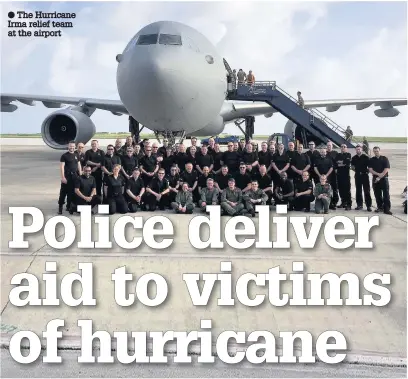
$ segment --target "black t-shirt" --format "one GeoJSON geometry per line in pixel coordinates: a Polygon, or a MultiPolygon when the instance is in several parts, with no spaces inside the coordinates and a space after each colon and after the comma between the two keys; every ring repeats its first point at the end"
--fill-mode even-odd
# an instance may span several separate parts
{"type": "Polygon", "coordinates": [[[80,190],[81,194],[87,197],[91,195],[93,189],[96,188],[96,184],[95,179],[93,176],[89,176],[88,178],[84,175],[82,175],[76,179],[75,188],[80,190]]]}
{"type": "Polygon", "coordinates": [[[185,164],[190,163],[191,163],[191,165],[192,163],[194,170],[197,163],[198,157],[197,153],[194,157],[190,154],[187,154],[187,157],[185,161],[185,164]]]}
{"type": "Polygon", "coordinates": [[[218,171],[221,167],[221,163],[224,153],[224,152],[219,151],[219,152],[214,154],[213,159],[214,157],[214,165],[213,169],[214,171],[218,171]]]}
{"type": "Polygon", "coordinates": [[[336,156],[336,167],[339,173],[340,172],[344,172],[349,171],[351,163],[351,154],[347,152],[345,153],[338,153],[336,156]],[[341,164],[345,165],[346,166],[341,166],[341,164]]]}
{"type": "Polygon", "coordinates": [[[262,152],[264,151],[259,151],[258,154],[258,159],[259,165],[265,165],[267,169],[270,165],[272,160],[272,153],[271,155],[270,151],[262,152]]]}
{"type": "Polygon", "coordinates": [[[215,181],[218,185],[221,190],[223,190],[228,187],[228,180],[232,177],[230,174],[224,175],[221,173],[220,173],[216,175],[215,180],[215,181]]]}
{"type": "Polygon", "coordinates": [[[314,167],[315,166],[320,174],[320,175],[325,174],[327,174],[331,167],[332,169],[333,165],[333,162],[331,158],[327,156],[323,157],[322,156],[318,159],[316,159],[315,163],[314,167]]]}
{"type": "Polygon", "coordinates": [[[123,155],[121,158],[123,169],[128,175],[131,175],[133,171],[134,168],[138,166],[138,162],[137,158],[133,155],[130,156],[130,157],[127,155],[123,155]]]}
{"type": "Polygon", "coordinates": [[[315,161],[321,157],[320,153],[316,150],[312,151],[308,150],[306,153],[308,156],[310,160],[311,164],[311,168],[312,170],[315,165],[315,161]]]}
{"type": "Polygon", "coordinates": [[[275,164],[278,169],[281,170],[289,163],[289,156],[284,152],[280,156],[279,152],[278,152],[274,154],[272,160],[275,164]]]}
{"type": "Polygon", "coordinates": [[[176,154],[176,161],[180,170],[181,171],[185,171],[185,166],[189,157],[188,156],[186,153],[182,153],[180,152],[176,154]]]}
{"type": "MultiPolygon", "coordinates": [[[[85,154],[85,158],[86,162],[90,161],[94,163],[98,163],[102,165],[104,162],[105,153],[102,150],[98,149],[95,151],[94,152],[91,148],[90,150],[87,150],[85,154]]],[[[90,166],[93,167],[95,166],[90,166]]]]}
{"type": "Polygon", "coordinates": [[[235,180],[236,187],[242,190],[243,190],[247,187],[250,182],[251,184],[251,177],[250,175],[246,173],[243,176],[241,173],[237,173],[234,178],[235,180]]]}
{"type": "Polygon", "coordinates": [[[186,171],[182,172],[180,176],[180,181],[184,183],[184,182],[188,183],[189,188],[192,188],[195,182],[198,181],[198,176],[197,171],[193,170],[189,173],[186,171]]]}
{"type": "Polygon", "coordinates": [[[311,164],[309,156],[305,153],[299,154],[298,152],[293,158],[291,161],[291,165],[297,169],[299,170],[303,170],[307,167],[306,166],[311,164]]]}
{"type": "MultiPolygon", "coordinates": [[[[390,164],[388,158],[384,157],[386,156],[381,156],[378,158],[374,157],[371,157],[368,164],[368,167],[373,169],[374,171],[378,173],[382,173],[383,172],[385,168],[390,168],[390,164]]],[[[388,177],[388,173],[384,176],[387,177],[388,177]]]]}
{"type": "Polygon", "coordinates": [[[296,193],[300,193],[310,190],[312,191],[311,194],[313,194],[313,189],[313,185],[310,179],[306,180],[308,181],[298,181],[296,184],[296,193]]]}
{"type": "Polygon", "coordinates": [[[130,190],[131,191],[133,195],[138,196],[140,192],[144,187],[144,183],[140,176],[136,179],[133,177],[130,178],[127,182],[126,186],[126,190],[130,190]]]}
{"type": "Polygon", "coordinates": [[[259,188],[263,190],[268,187],[270,187],[272,186],[272,182],[271,177],[267,174],[266,174],[262,176],[259,172],[255,177],[254,175],[254,179],[258,181],[259,187],[259,188]]]}
{"type": "Polygon", "coordinates": [[[176,187],[178,182],[179,182],[180,178],[179,174],[173,175],[170,174],[166,176],[166,178],[168,182],[170,187],[174,188],[176,187]]]}
{"type": "Polygon", "coordinates": [[[71,173],[77,173],[78,171],[78,156],[75,152],[73,153],[67,152],[61,155],[60,162],[65,162],[64,171],[65,175],[67,175],[71,173]]]}
{"type": "Polygon", "coordinates": [[[113,168],[113,166],[117,164],[121,165],[122,164],[121,159],[121,157],[117,155],[105,155],[103,166],[104,167],[110,172],[112,172],[113,168]]]}
{"type": "Polygon", "coordinates": [[[279,188],[278,192],[279,192],[284,195],[291,193],[293,190],[294,192],[294,188],[292,180],[286,179],[285,181],[281,180],[280,180],[279,184],[279,188]]]}
{"type": "Polygon", "coordinates": [[[143,157],[140,162],[140,166],[143,166],[143,169],[147,172],[151,173],[155,171],[157,164],[157,158],[152,155],[150,157],[146,156],[143,157]]]}
{"type": "Polygon", "coordinates": [[[201,169],[206,166],[209,167],[214,164],[214,160],[213,156],[207,153],[208,154],[204,155],[201,154],[197,157],[196,164],[198,164],[201,169]]]}
{"type": "Polygon", "coordinates": [[[207,187],[207,181],[209,178],[213,179],[213,175],[210,173],[208,176],[200,175],[198,179],[198,187],[203,188],[207,187]]]}
{"type": "Polygon", "coordinates": [[[77,154],[79,162],[81,163],[81,167],[83,168],[86,164],[85,155],[85,153],[79,153],[78,151],[74,152],[77,154]]]}
{"type": "Polygon", "coordinates": [[[116,178],[112,175],[106,177],[105,183],[108,189],[107,194],[109,198],[115,197],[122,196],[122,188],[124,185],[124,180],[122,176],[119,176],[116,178]]]}
{"type": "Polygon", "coordinates": [[[169,182],[164,178],[161,182],[159,178],[156,177],[155,176],[147,187],[151,189],[153,191],[160,194],[160,193],[169,188],[169,182]]]}
{"type": "Polygon", "coordinates": [[[170,174],[170,170],[173,165],[176,164],[176,157],[173,155],[171,155],[167,157],[163,159],[163,160],[160,164],[161,168],[163,168],[167,174],[170,174]]]}
{"type": "Polygon", "coordinates": [[[359,157],[357,154],[352,157],[351,164],[355,169],[355,173],[358,174],[367,174],[368,172],[368,166],[370,158],[365,154],[361,154],[359,157]]]}
{"type": "Polygon", "coordinates": [[[224,152],[222,160],[225,165],[227,165],[230,171],[234,171],[238,169],[241,160],[241,156],[238,152],[232,151],[233,152],[227,151],[225,152],[224,152]]]}
{"type": "Polygon", "coordinates": [[[336,160],[337,162],[337,157],[339,153],[337,151],[333,150],[331,151],[327,151],[327,156],[331,158],[333,162],[333,168],[336,169],[337,169],[336,160]]]}
{"type": "Polygon", "coordinates": [[[289,161],[292,165],[292,160],[294,159],[297,154],[298,156],[298,152],[294,150],[293,151],[287,150],[286,153],[289,158],[289,161]]]}
{"type": "Polygon", "coordinates": [[[255,152],[250,152],[252,153],[246,152],[244,152],[242,156],[242,160],[246,163],[244,164],[251,165],[258,160],[258,154],[255,152]]]}

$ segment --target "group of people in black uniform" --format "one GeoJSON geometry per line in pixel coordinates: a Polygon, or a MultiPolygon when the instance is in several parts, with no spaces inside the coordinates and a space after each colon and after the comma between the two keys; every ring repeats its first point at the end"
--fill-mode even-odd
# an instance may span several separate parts
{"type": "Polygon", "coordinates": [[[286,151],[282,143],[262,142],[260,151],[255,143],[242,141],[228,143],[226,152],[210,137],[208,145],[198,146],[196,137],[191,139],[191,146],[187,148],[181,143],[170,148],[166,139],[161,146],[146,139],[136,144],[130,135],[123,146],[120,139],[113,145],[108,145],[105,153],[100,149],[96,139],[91,142],[91,149],[84,152],[84,144],[69,143],[67,152],[62,155],[60,160],[61,176],[61,187],[59,201],[59,214],[62,214],[65,197],[68,211],[72,214],[77,211],[77,205],[91,205],[94,213],[96,204],[109,204],[109,214],[133,212],[140,210],[173,209],[178,213],[192,213],[195,207],[205,211],[207,205],[221,205],[222,213],[233,216],[247,213],[254,216],[256,204],[286,204],[289,210],[309,212],[314,201],[316,213],[328,213],[330,209],[336,210],[341,199],[339,207],[348,210],[352,208],[350,170],[355,170],[356,210],[363,210],[363,192],[366,211],[372,211],[372,204],[369,174],[372,173],[372,184],[377,205],[376,211],[391,214],[388,175],[390,167],[388,159],[380,154],[380,149],[375,147],[371,158],[364,154],[360,145],[356,146],[356,154],[352,157],[343,144],[340,152],[334,150],[331,142],[318,151],[314,142],[309,142],[308,151],[304,152],[302,144],[290,142],[286,151]]]}

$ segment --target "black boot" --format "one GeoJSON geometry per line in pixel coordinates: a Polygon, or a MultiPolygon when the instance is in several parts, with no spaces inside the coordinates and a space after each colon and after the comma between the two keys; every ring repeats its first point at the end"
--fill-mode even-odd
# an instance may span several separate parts
{"type": "Polygon", "coordinates": [[[58,214],[61,215],[63,211],[63,205],[59,205],[58,214]]]}

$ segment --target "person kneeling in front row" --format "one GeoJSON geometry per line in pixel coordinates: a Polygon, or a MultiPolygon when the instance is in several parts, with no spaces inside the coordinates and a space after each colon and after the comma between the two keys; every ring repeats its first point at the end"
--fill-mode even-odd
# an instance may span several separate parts
{"type": "Polygon", "coordinates": [[[126,192],[125,196],[128,204],[129,211],[133,213],[136,212],[141,205],[142,201],[142,197],[145,192],[144,182],[140,175],[140,170],[137,166],[133,170],[132,174],[128,180],[126,186],[126,192]]]}
{"type": "Polygon", "coordinates": [[[300,211],[305,210],[305,212],[310,212],[310,205],[314,200],[315,198],[313,194],[313,186],[312,182],[309,178],[309,174],[306,170],[302,174],[302,180],[296,182],[295,188],[295,192],[294,207],[296,211],[300,211]]]}
{"type": "Polygon", "coordinates": [[[84,205],[91,205],[93,214],[97,212],[94,211],[94,207],[101,203],[100,197],[96,196],[96,183],[95,179],[91,174],[92,168],[89,166],[85,166],[83,170],[83,174],[77,178],[75,185],[75,204],[71,204],[69,211],[70,215],[77,211],[77,206],[84,205]]]}
{"type": "Polygon", "coordinates": [[[177,193],[175,201],[171,203],[171,207],[178,213],[192,214],[194,207],[192,194],[193,193],[188,190],[189,188],[188,183],[184,182],[182,186],[182,190],[177,193]]]}
{"type": "Polygon", "coordinates": [[[322,211],[323,208],[326,215],[329,213],[329,207],[333,194],[331,186],[327,181],[326,175],[320,175],[320,183],[317,183],[314,190],[314,194],[316,198],[315,203],[315,212],[319,215],[322,211]]]}
{"type": "Polygon", "coordinates": [[[275,201],[275,205],[282,204],[288,204],[288,210],[293,210],[294,190],[293,180],[288,179],[286,172],[282,172],[280,177],[280,181],[278,181],[273,196],[275,201]]]}
{"type": "Polygon", "coordinates": [[[247,211],[251,214],[252,217],[255,217],[255,207],[257,204],[260,205],[265,205],[268,200],[268,195],[262,190],[258,188],[259,184],[258,185],[258,181],[254,180],[251,183],[251,189],[246,192],[243,196],[243,197],[247,211]]]}
{"type": "Polygon", "coordinates": [[[206,182],[206,187],[202,188],[200,194],[201,198],[199,204],[201,211],[206,212],[206,209],[207,205],[217,205],[218,203],[219,192],[217,188],[216,189],[214,185],[214,181],[212,178],[208,178],[206,182]]]}
{"type": "Polygon", "coordinates": [[[242,202],[242,191],[235,187],[235,179],[231,177],[228,181],[228,187],[223,190],[221,197],[221,207],[224,213],[222,214],[227,214],[231,216],[235,216],[242,215],[244,209],[244,205],[242,202]]]}
{"type": "Polygon", "coordinates": [[[127,213],[128,209],[127,204],[123,195],[125,180],[120,174],[121,166],[116,164],[113,168],[113,175],[107,177],[105,182],[107,191],[107,200],[109,207],[109,214],[119,213],[123,214],[127,213]]]}
{"type": "Polygon", "coordinates": [[[164,210],[169,204],[169,191],[170,193],[169,183],[167,179],[165,179],[165,171],[161,168],[158,172],[158,176],[152,178],[150,182],[146,188],[146,192],[144,196],[144,205],[146,210],[155,211],[158,205],[160,210],[164,210]]]}

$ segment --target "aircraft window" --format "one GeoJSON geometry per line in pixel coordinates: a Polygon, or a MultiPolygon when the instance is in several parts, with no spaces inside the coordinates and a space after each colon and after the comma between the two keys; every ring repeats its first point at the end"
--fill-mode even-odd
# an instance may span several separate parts
{"type": "Polygon", "coordinates": [[[181,36],[179,35],[161,34],[160,33],[159,40],[159,44],[166,45],[182,45],[181,36]]]}
{"type": "Polygon", "coordinates": [[[156,34],[149,34],[147,35],[140,35],[138,41],[137,40],[137,45],[148,45],[157,44],[158,35],[156,34]]]}

